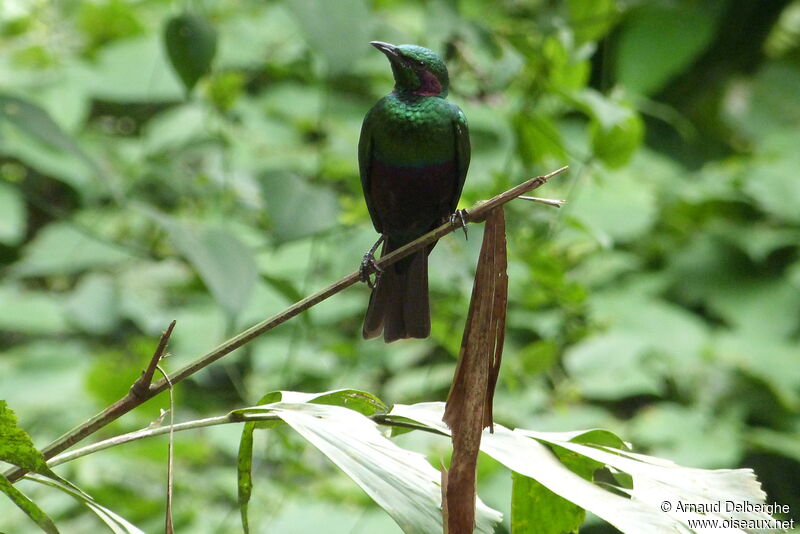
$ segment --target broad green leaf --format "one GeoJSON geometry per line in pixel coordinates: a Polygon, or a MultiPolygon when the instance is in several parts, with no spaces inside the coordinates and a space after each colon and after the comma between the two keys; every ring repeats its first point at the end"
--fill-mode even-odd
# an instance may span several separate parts
{"type": "Polygon", "coordinates": [[[511,530],[512,534],[555,534],[576,533],[585,518],[585,510],[552,492],[535,480],[519,473],[512,472],[511,530]]]}
{"type": "Polygon", "coordinates": [[[623,166],[628,162],[635,151],[642,143],[644,136],[644,123],[638,114],[632,113],[624,120],[607,129],[594,123],[590,129],[590,134],[594,155],[600,159],[610,168],[618,168],[623,166]]]}
{"type": "Polygon", "coordinates": [[[116,102],[168,102],[180,100],[184,93],[181,83],[172,71],[157,35],[151,34],[144,36],[120,40],[104,47],[98,52],[96,60],[92,65],[82,65],[75,73],[77,79],[81,81],[94,98],[116,102]]]}
{"type": "MultiPolygon", "coordinates": [[[[283,392],[283,402],[245,409],[245,412],[265,411],[275,414],[316,447],[348,475],[380,506],[390,514],[404,532],[425,534],[442,531],[440,473],[429,464],[422,455],[402,449],[383,436],[375,423],[357,412],[339,406],[291,402],[286,399],[308,399],[308,395],[283,392]]],[[[479,500],[477,504],[477,532],[486,533],[493,532],[494,526],[500,519],[500,514],[488,508],[479,500]]]]}
{"type": "Polygon", "coordinates": [[[20,243],[25,234],[27,224],[25,203],[23,198],[18,189],[11,185],[0,181],[0,244],[8,246],[14,246],[20,243]]]}
{"type": "MultiPolygon", "coordinates": [[[[481,450],[513,471],[532,478],[557,495],[597,515],[625,533],[639,534],[643,532],[664,534],[676,532],[675,522],[662,513],[655,507],[646,506],[639,502],[630,500],[600,488],[576,474],[564,465],[550,449],[538,441],[495,423],[493,434],[485,431],[482,437],[481,450]]],[[[449,432],[441,421],[444,403],[421,403],[411,406],[395,405],[390,415],[404,417],[441,431],[449,432]]]]}
{"type": "Polygon", "coordinates": [[[632,422],[630,432],[633,441],[642,447],[647,447],[652,454],[669,458],[684,465],[695,467],[716,468],[739,464],[745,452],[739,410],[722,407],[711,411],[696,406],[688,407],[669,402],[662,402],[648,407],[638,412],[632,422]],[[680,432],[676,432],[675,428],[680,428],[680,432]]]}
{"type": "Polygon", "coordinates": [[[89,229],[82,228],[68,222],[54,222],[42,229],[32,241],[28,242],[19,261],[11,266],[11,274],[19,277],[52,275],[57,274],[73,274],[91,268],[109,267],[130,260],[132,256],[122,248],[91,233],[89,229]]]}
{"type": "Polygon", "coordinates": [[[595,41],[603,37],[615,23],[619,15],[617,4],[614,0],[567,0],[567,7],[570,19],[570,26],[573,30],[579,42],[595,41]]]}
{"type": "Polygon", "coordinates": [[[714,35],[722,9],[718,8],[721,1],[690,3],[682,2],[679,8],[669,2],[645,3],[631,13],[628,22],[622,26],[615,65],[617,80],[632,91],[644,94],[653,94],[661,88],[675,75],[690,64],[704,49],[714,35]]]}
{"type": "Polygon", "coordinates": [[[96,177],[95,171],[89,162],[77,156],[73,153],[56,150],[45,144],[37,142],[24,132],[16,128],[4,128],[0,120],[0,154],[7,157],[16,159],[38,172],[68,185],[85,197],[92,198],[105,189],[103,185],[96,177]]]}
{"type": "Polygon", "coordinates": [[[613,290],[595,293],[589,300],[590,317],[599,324],[607,325],[609,333],[616,333],[638,339],[659,356],[668,356],[669,369],[686,375],[699,365],[698,361],[709,340],[708,327],[699,316],[648,293],[646,289],[633,283],[634,278],[630,284],[616,283],[613,290]],[[681,336],[675,336],[675,332],[680,332],[681,336]]]}
{"type": "Polygon", "coordinates": [[[171,108],[159,114],[146,124],[143,142],[147,150],[153,154],[172,154],[184,148],[191,142],[199,142],[210,137],[211,133],[208,128],[209,118],[207,109],[195,103],[187,103],[187,104],[171,108]]]}
{"type": "Polygon", "coordinates": [[[267,209],[267,214],[271,222],[274,235],[280,241],[290,241],[326,230],[336,225],[339,210],[336,196],[331,189],[321,186],[312,186],[301,176],[284,173],[270,173],[260,178],[267,209]]]}
{"type": "Polygon", "coordinates": [[[375,413],[388,411],[390,408],[377,397],[368,392],[352,389],[343,389],[326,393],[318,396],[309,402],[319,404],[339,406],[353,410],[366,416],[374,415],[375,413]]]}
{"type": "Polygon", "coordinates": [[[719,333],[712,349],[718,361],[732,366],[747,375],[762,381],[789,410],[797,410],[800,406],[800,369],[797,365],[797,344],[769,334],[764,335],[750,330],[736,330],[719,333]]]}
{"type": "Polygon", "coordinates": [[[191,91],[201,77],[209,72],[211,64],[216,52],[217,40],[217,32],[207,19],[197,14],[185,13],[168,20],[164,30],[164,39],[166,50],[172,66],[180,77],[187,91],[191,91]]]}
{"type": "Polygon", "coordinates": [[[372,22],[370,11],[365,0],[339,0],[333,2],[310,0],[288,0],[286,4],[292,12],[306,39],[312,49],[323,58],[332,73],[339,73],[351,68],[355,61],[370,50],[369,44],[372,22]]]}
{"type": "Polygon", "coordinates": [[[63,333],[69,330],[64,311],[64,302],[62,297],[49,292],[34,291],[21,289],[11,286],[0,286],[0,300],[3,304],[0,310],[0,330],[35,335],[49,335],[63,333]]]}
{"type": "Polygon", "coordinates": [[[545,443],[559,446],[630,475],[633,482],[633,489],[616,488],[629,494],[633,502],[637,502],[654,510],[659,509],[664,501],[671,503],[673,508],[667,516],[685,528],[688,520],[712,516],[721,519],[733,518],[745,520],[761,520],[770,519],[767,514],[760,512],[738,512],[700,515],[689,512],[683,513],[676,510],[674,506],[677,502],[688,503],[715,503],[727,500],[738,502],[763,503],[767,498],[751,469],[726,469],[710,470],[684,467],[664,459],[606,447],[595,447],[551,438],[548,434],[525,430],[514,430],[518,434],[532,437],[545,443]]]}
{"type": "Polygon", "coordinates": [[[100,334],[109,333],[116,325],[119,319],[119,309],[117,291],[112,278],[103,274],[90,273],[81,278],[75,289],[65,303],[65,310],[68,314],[68,319],[85,331],[94,334],[100,334]]]}
{"type": "Polygon", "coordinates": [[[67,134],[55,123],[47,112],[37,105],[7,93],[0,93],[0,122],[8,121],[32,138],[54,149],[71,153],[88,162],[89,158],[67,134]]]}
{"type": "Polygon", "coordinates": [[[578,220],[586,230],[602,244],[607,246],[617,242],[625,242],[635,239],[649,230],[655,221],[657,213],[655,193],[651,184],[641,177],[632,175],[625,171],[617,171],[603,176],[599,182],[587,181],[577,188],[576,197],[565,206],[570,216],[578,220]]]}
{"type": "Polygon", "coordinates": [[[0,460],[23,468],[30,471],[45,473],[49,471],[43,455],[35,447],[28,433],[17,425],[17,416],[7,405],[6,401],[0,399],[0,460]]]}
{"type": "MultiPolygon", "coordinates": [[[[480,449],[514,471],[534,479],[554,493],[597,515],[625,533],[638,534],[643,532],[656,533],[696,532],[688,528],[688,520],[709,517],[721,519],[766,520],[770,516],[759,512],[712,513],[705,515],[676,511],[676,503],[715,503],[727,500],[736,502],[765,503],[766,495],[750,469],[707,470],[683,467],[669,461],[600,445],[588,445],[564,439],[564,433],[552,433],[518,429],[513,431],[496,424],[494,433],[484,432],[480,449]],[[575,474],[545,445],[567,450],[592,461],[629,475],[632,482],[632,490],[622,486],[615,487],[616,491],[629,494],[630,499],[624,498],[575,474]],[[665,500],[673,506],[667,514],[661,508],[665,500]]],[[[395,405],[389,415],[412,420],[441,432],[448,432],[441,420],[444,410],[444,403],[421,403],[411,406],[395,405]]]]}
{"type": "Polygon", "coordinates": [[[518,149],[521,157],[527,165],[554,160],[565,161],[566,157],[563,140],[560,133],[551,119],[545,116],[524,114],[515,118],[514,122],[519,140],[518,149]]]}
{"type": "Polygon", "coordinates": [[[800,182],[793,174],[800,164],[800,157],[796,151],[796,143],[793,143],[792,153],[781,152],[770,157],[763,157],[756,160],[747,173],[744,183],[744,190],[755,202],[762,209],[769,214],[779,217],[794,223],[800,222],[800,182]]]}
{"type": "Polygon", "coordinates": [[[565,356],[565,366],[571,378],[575,380],[581,392],[585,397],[608,400],[614,400],[642,394],[659,394],[663,389],[663,378],[648,361],[647,341],[629,333],[615,332],[591,337],[584,341],[571,347],[565,356]]]}
{"type": "Polygon", "coordinates": [[[58,534],[58,530],[56,526],[47,514],[43,511],[31,500],[23,493],[10,483],[6,477],[0,474],[0,490],[15,504],[38,525],[41,530],[49,534],[58,534]]]}
{"type": "Polygon", "coordinates": [[[594,155],[599,158],[610,168],[618,168],[626,164],[642,143],[644,135],[644,125],[642,119],[629,103],[625,101],[621,91],[615,91],[609,96],[604,95],[592,89],[583,89],[572,94],[572,101],[592,119],[590,126],[590,138],[594,155]]]}
{"type": "Polygon", "coordinates": [[[176,219],[161,218],[162,222],[168,230],[172,241],[177,249],[195,268],[212,294],[229,316],[235,316],[247,305],[257,280],[257,270],[252,251],[227,229],[219,227],[195,228],[176,219]]]}
{"type": "Polygon", "coordinates": [[[734,128],[748,137],[757,146],[764,145],[777,135],[783,135],[795,140],[797,124],[800,120],[800,109],[794,96],[800,89],[800,72],[790,61],[772,61],[764,64],[754,77],[742,79],[733,84],[729,91],[729,95],[723,102],[722,114],[734,128]]]}

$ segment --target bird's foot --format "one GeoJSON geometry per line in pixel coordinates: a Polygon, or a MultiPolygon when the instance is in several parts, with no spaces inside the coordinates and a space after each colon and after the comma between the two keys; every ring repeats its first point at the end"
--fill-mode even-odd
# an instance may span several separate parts
{"type": "Polygon", "coordinates": [[[380,244],[384,241],[385,237],[383,234],[363,257],[359,269],[360,280],[368,285],[372,290],[376,287],[380,280],[381,275],[383,271],[381,267],[377,263],[374,256],[375,252],[380,244]],[[370,277],[370,268],[376,273],[375,282],[373,283],[370,277]]]}
{"type": "Polygon", "coordinates": [[[454,226],[460,226],[463,230],[466,238],[468,241],[467,224],[466,217],[467,219],[467,214],[466,210],[462,209],[460,210],[456,210],[450,217],[450,224],[454,226]]]}

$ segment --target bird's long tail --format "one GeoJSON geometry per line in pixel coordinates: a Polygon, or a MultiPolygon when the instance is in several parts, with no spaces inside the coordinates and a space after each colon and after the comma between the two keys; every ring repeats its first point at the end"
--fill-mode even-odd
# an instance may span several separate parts
{"type": "MultiPolygon", "coordinates": [[[[365,339],[376,337],[383,331],[385,343],[406,338],[427,338],[430,334],[430,313],[428,291],[428,274],[427,261],[429,250],[423,249],[385,269],[371,295],[362,332],[365,339]]],[[[387,243],[384,253],[390,252],[394,247],[387,243]]]]}

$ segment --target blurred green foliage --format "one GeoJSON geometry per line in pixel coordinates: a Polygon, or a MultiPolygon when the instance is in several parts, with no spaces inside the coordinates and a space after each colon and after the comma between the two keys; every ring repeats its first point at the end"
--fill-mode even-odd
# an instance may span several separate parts
{"type": "MultiPolygon", "coordinates": [[[[125,393],[171,318],[178,319],[166,366],[175,369],[239,330],[354,270],[375,236],[360,191],[355,152],[362,116],[392,86],[388,64],[366,41],[413,42],[442,51],[450,69],[453,99],[470,121],[474,158],[461,202],[465,206],[567,162],[572,170],[538,192],[569,201],[561,211],[519,201],[508,208],[510,298],[506,349],[495,404],[499,422],[550,431],[602,426],[616,431],[642,449],[692,466],[754,466],[771,498],[800,511],[800,194],[798,136],[800,110],[800,5],[799,1],[521,1],[279,0],[270,2],[126,0],[41,0],[0,3],[0,396],[41,446],[125,393]],[[188,6],[219,37],[209,73],[201,63],[180,76],[172,69],[163,38],[166,26],[188,6]]],[[[321,391],[343,387],[367,390],[392,403],[445,399],[464,323],[481,229],[475,226],[467,243],[457,233],[443,240],[431,255],[432,337],[393,345],[359,339],[368,289],[351,288],[225,359],[177,388],[178,421],[250,405],[270,390],[321,391]]],[[[362,492],[292,433],[277,429],[256,437],[251,524],[283,531],[390,532],[397,528],[362,492]]],[[[221,427],[176,437],[176,524],[181,532],[231,532],[237,525],[235,467],[239,429],[221,427]]],[[[62,474],[147,531],[162,523],[165,443],[151,440],[100,453],[63,467],[62,474]]],[[[21,484],[65,531],[92,531],[98,525],[67,499],[21,484]]],[[[509,515],[510,474],[488,460],[481,466],[481,497],[509,515]]],[[[101,433],[103,437],[148,425],[167,402],[157,398],[101,433]]],[[[0,502],[1,531],[19,531],[28,520],[8,502],[0,502]]],[[[399,437],[441,458],[446,442],[413,433],[399,437]]]]}

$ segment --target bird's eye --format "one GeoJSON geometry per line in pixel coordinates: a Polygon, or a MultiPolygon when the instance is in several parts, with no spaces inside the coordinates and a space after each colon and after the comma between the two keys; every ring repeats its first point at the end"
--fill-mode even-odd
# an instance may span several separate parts
{"type": "Polygon", "coordinates": [[[418,66],[423,67],[425,66],[425,62],[422,60],[417,60],[417,62],[416,62],[418,66]]]}

